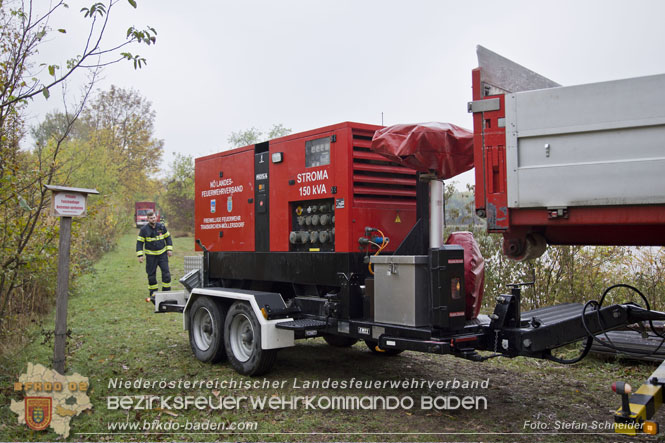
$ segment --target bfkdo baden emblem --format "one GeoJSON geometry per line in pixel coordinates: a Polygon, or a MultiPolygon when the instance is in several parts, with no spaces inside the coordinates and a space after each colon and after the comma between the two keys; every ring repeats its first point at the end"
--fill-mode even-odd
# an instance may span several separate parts
{"type": "Polygon", "coordinates": [[[50,424],[52,416],[52,398],[48,397],[25,397],[25,419],[27,426],[31,429],[38,431],[46,429],[50,424]]]}

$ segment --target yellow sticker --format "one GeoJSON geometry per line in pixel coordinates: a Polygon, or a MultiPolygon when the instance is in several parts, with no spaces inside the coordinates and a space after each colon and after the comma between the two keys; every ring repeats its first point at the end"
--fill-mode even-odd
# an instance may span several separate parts
{"type": "Polygon", "coordinates": [[[301,215],[303,211],[303,208],[300,206],[299,205],[296,209],[296,213],[297,215],[301,215]]]}

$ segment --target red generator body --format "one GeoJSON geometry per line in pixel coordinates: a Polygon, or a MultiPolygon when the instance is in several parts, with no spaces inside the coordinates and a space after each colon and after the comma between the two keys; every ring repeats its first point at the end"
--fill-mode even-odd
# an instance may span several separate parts
{"type": "Polygon", "coordinates": [[[299,252],[328,252],[357,253],[366,250],[357,239],[366,236],[365,227],[375,227],[390,239],[384,251],[394,251],[416,222],[416,172],[369,151],[373,134],[380,126],[345,122],[203,157],[196,159],[196,198],[195,221],[196,237],[208,251],[299,252]]]}

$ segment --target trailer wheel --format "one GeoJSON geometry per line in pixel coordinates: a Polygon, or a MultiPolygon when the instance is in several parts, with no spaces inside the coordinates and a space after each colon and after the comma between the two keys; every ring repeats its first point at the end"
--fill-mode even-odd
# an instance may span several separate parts
{"type": "Polygon", "coordinates": [[[359,340],[352,337],[348,337],[333,335],[324,335],[323,337],[326,342],[330,345],[336,347],[352,347],[359,340]]]}
{"type": "Polygon", "coordinates": [[[227,356],[234,369],[242,375],[261,375],[270,370],[276,359],[277,349],[265,350],[261,348],[261,332],[260,325],[248,303],[242,302],[237,302],[232,305],[227,314],[224,326],[224,340],[227,356]]]}
{"type": "Polygon", "coordinates": [[[217,303],[211,298],[202,296],[195,300],[190,311],[189,334],[190,345],[196,358],[203,362],[215,363],[223,360],[226,356],[224,347],[223,330],[225,311],[224,307],[217,303]]]}
{"type": "Polygon", "coordinates": [[[403,350],[391,348],[389,349],[383,349],[378,346],[378,342],[369,340],[365,340],[365,343],[372,353],[381,355],[392,356],[397,355],[403,352],[403,350]]]}

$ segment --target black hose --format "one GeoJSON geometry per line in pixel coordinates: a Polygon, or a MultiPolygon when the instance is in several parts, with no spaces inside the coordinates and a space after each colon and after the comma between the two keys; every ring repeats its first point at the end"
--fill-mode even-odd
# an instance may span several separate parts
{"type": "Polygon", "coordinates": [[[582,320],[588,335],[587,337],[585,346],[580,354],[576,358],[570,359],[564,359],[554,356],[550,353],[545,356],[546,359],[562,364],[573,364],[579,362],[587,356],[591,349],[593,342],[592,337],[593,339],[593,335],[589,334],[589,330],[585,323],[584,313],[589,305],[596,305],[596,309],[599,310],[600,306],[598,302],[593,300],[586,303],[583,309],[582,316],[582,320]]]}
{"type": "Polygon", "coordinates": [[[582,323],[587,333],[593,340],[588,340],[588,344],[594,341],[598,342],[601,346],[609,348],[621,353],[629,356],[644,357],[655,355],[658,351],[665,343],[665,335],[659,334],[654,327],[652,320],[649,320],[649,324],[652,331],[655,335],[662,338],[661,343],[653,351],[647,352],[640,352],[616,346],[611,340],[607,334],[607,330],[604,328],[602,320],[600,316],[600,309],[608,293],[614,289],[623,287],[631,290],[637,293],[645,303],[647,311],[651,311],[648,301],[644,294],[634,287],[626,284],[616,284],[606,289],[602,295],[599,302],[591,301],[586,303],[583,309],[582,316],[582,323]],[[586,309],[591,304],[596,304],[597,319],[599,324],[603,329],[603,334],[608,342],[604,342],[595,337],[591,332],[585,319],[586,309]]]}
{"type": "Polygon", "coordinates": [[[552,361],[562,364],[574,364],[582,360],[587,356],[590,351],[592,346],[593,340],[591,340],[587,337],[586,343],[584,348],[580,354],[576,358],[572,359],[564,359],[557,357],[553,356],[551,353],[546,355],[545,358],[552,361]]]}
{"type": "Polygon", "coordinates": [[[652,311],[647,299],[641,291],[631,285],[623,284],[616,284],[606,289],[603,293],[599,301],[591,300],[584,305],[582,312],[582,323],[584,328],[587,333],[587,340],[584,348],[578,357],[571,359],[562,359],[549,354],[545,356],[546,359],[563,364],[573,364],[578,362],[587,356],[591,349],[594,340],[602,346],[609,348],[621,353],[629,356],[644,357],[655,355],[665,343],[665,335],[658,333],[653,324],[652,320],[648,320],[652,332],[657,336],[663,339],[654,351],[646,352],[639,352],[616,346],[611,340],[607,334],[607,330],[604,328],[600,312],[603,303],[608,293],[617,288],[624,288],[629,289],[637,293],[645,303],[647,311],[652,311]],[[597,320],[601,328],[607,342],[600,341],[590,330],[586,320],[586,312],[589,306],[594,306],[597,314],[597,320]]]}

